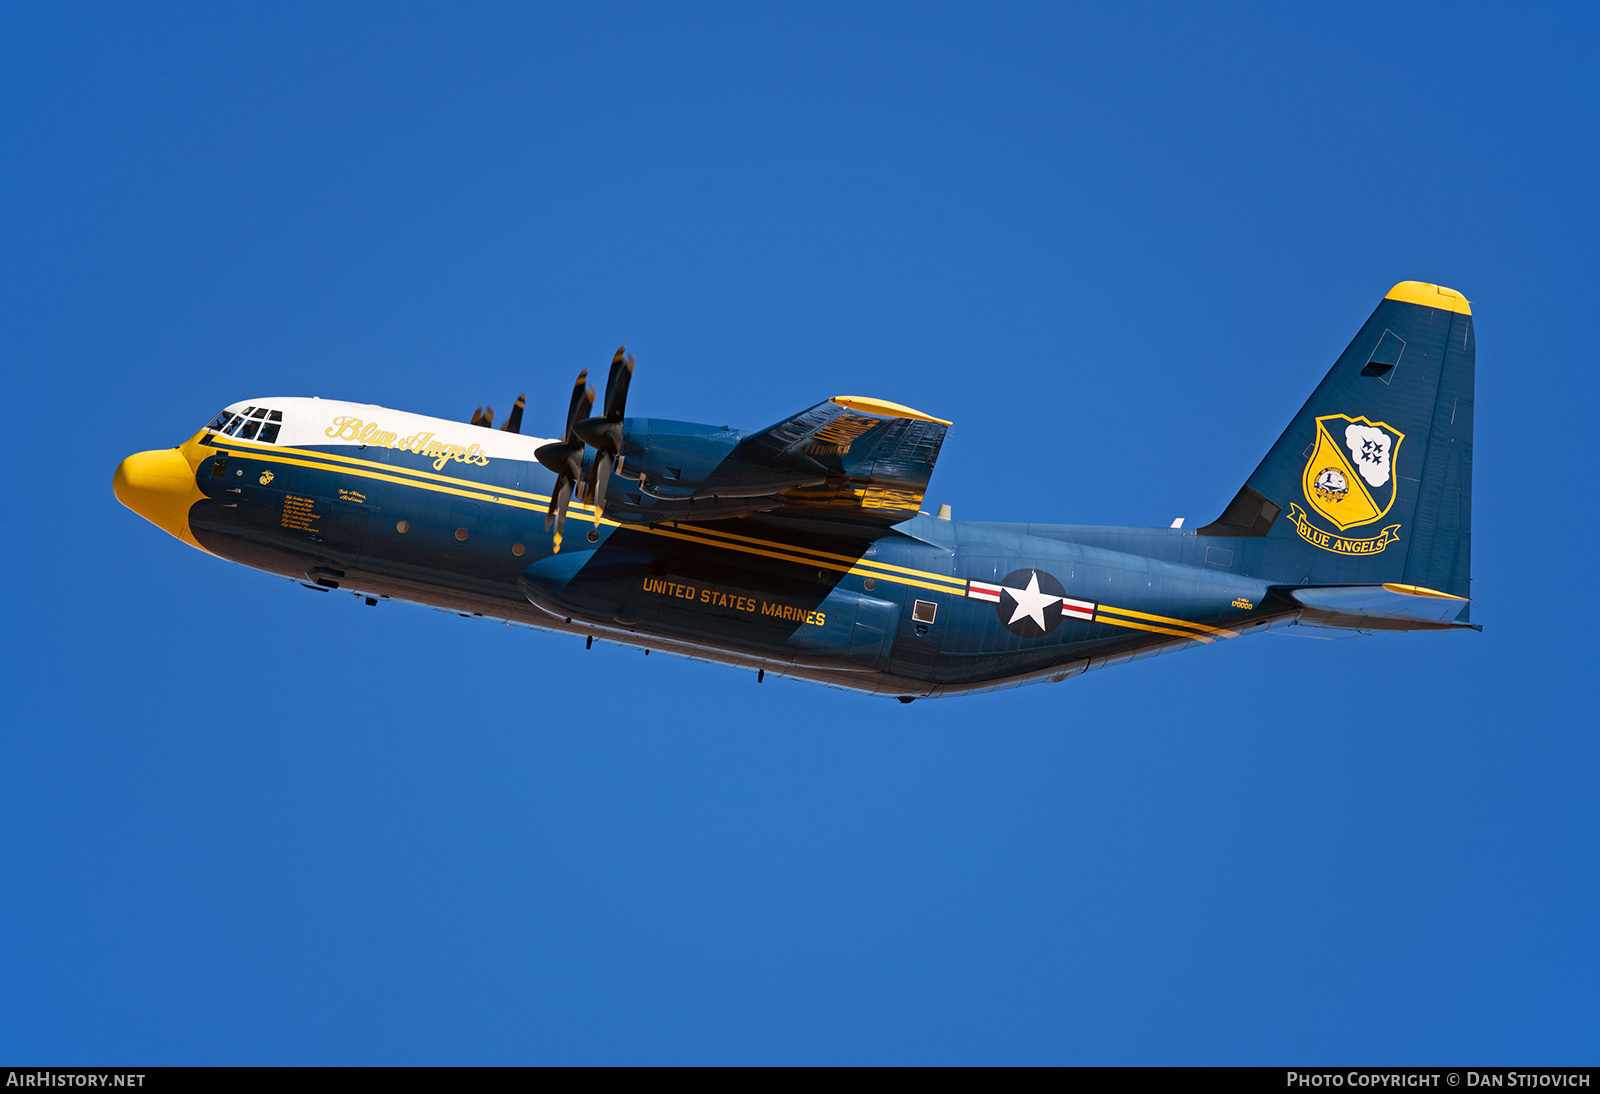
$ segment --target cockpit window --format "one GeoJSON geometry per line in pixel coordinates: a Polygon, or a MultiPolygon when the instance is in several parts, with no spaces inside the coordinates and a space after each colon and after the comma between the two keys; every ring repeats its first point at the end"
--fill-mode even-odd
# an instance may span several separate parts
{"type": "Polygon", "coordinates": [[[282,427],[283,417],[281,411],[251,406],[236,414],[225,410],[217,415],[206,428],[213,432],[218,432],[231,437],[236,436],[243,440],[255,440],[267,443],[275,443],[282,427]]]}

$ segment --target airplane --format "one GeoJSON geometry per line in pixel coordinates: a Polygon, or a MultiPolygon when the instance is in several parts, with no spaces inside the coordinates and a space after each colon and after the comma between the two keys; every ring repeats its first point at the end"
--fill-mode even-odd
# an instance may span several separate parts
{"type": "Polygon", "coordinates": [[[1470,621],[1470,511],[1475,348],[1470,303],[1458,291],[1410,280],[1392,288],[1218,519],[1199,527],[1146,528],[954,521],[948,504],[929,515],[921,506],[950,421],[878,397],[836,396],[757,431],[624,415],[635,358],[618,349],[597,415],[586,371],[578,373],[558,438],[522,435],[523,397],[498,430],[489,407],[462,423],[360,403],[302,397],[258,398],[231,405],[179,447],[130,454],[114,472],[114,494],[124,505],[190,546],[324,591],[350,591],[371,607],[388,598],[605,641],[773,673],[910,702],[1068,678],[1159,654],[1295,625],[1349,632],[1482,630],[1470,621]]]}

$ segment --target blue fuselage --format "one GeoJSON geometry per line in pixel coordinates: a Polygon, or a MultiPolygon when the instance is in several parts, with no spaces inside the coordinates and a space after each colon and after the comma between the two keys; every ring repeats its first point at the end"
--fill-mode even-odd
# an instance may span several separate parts
{"type": "Polygon", "coordinates": [[[214,554],[321,588],[415,601],[458,612],[567,631],[885,694],[920,696],[966,692],[1066,676],[1187,645],[1208,643],[1292,618],[1295,606],[1274,599],[1266,582],[1242,575],[1251,541],[1204,537],[1180,529],[1138,529],[955,522],[918,514],[890,527],[831,522],[777,512],[726,520],[639,525],[614,523],[575,503],[558,553],[544,524],[553,475],[532,460],[438,460],[414,451],[385,446],[269,446],[206,433],[189,442],[199,496],[187,516],[196,543],[214,554]]]}

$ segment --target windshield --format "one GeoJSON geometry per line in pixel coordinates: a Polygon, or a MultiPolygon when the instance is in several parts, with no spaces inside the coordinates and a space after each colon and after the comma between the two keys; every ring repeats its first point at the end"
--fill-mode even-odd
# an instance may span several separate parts
{"type": "Polygon", "coordinates": [[[264,407],[251,406],[238,413],[226,410],[218,414],[205,429],[243,440],[254,440],[266,443],[276,443],[282,424],[282,412],[264,407]]]}

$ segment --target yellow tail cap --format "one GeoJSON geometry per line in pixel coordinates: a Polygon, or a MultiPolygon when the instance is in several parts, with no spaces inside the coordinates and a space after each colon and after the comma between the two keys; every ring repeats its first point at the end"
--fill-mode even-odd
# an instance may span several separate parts
{"type": "Polygon", "coordinates": [[[1386,299],[1417,304],[1467,315],[1471,314],[1470,302],[1460,293],[1455,290],[1434,284],[1415,281],[1404,281],[1395,285],[1386,295],[1386,299]]]}
{"type": "Polygon", "coordinates": [[[194,537],[188,521],[189,508],[204,496],[196,484],[195,468],[179,448],[137,452],[122,461],[117,468],[113,480],[114,493],[121,503],[170,534],[197,549],[206,550],[194,537]]]}

